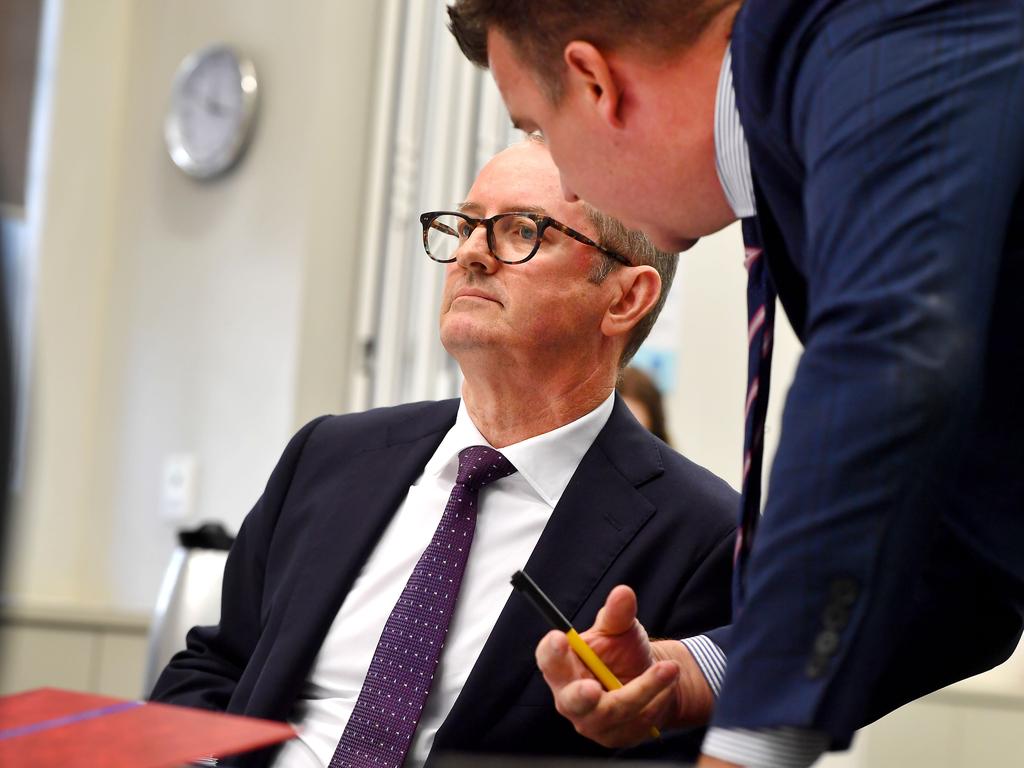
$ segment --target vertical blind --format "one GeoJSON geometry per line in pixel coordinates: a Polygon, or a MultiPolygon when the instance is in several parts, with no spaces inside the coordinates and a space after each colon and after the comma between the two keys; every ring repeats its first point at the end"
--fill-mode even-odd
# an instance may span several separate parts
{"type": "Polygon", "coordinates": [[[449,209],[463,200],[478,171],[495,153],[523,135],[512,126],[490,75],[467,62],[447,28],[444,0],[387,0],[383,16],[381,57],[378,64],[373,143],[370,151],[368,195],[362,249],[356,348],[349,408],[356,410],[418,400],[457,396],[460,383],[460,371],[438,341],[438,314],[445,267],[429,260],[422,250],[419,213],[430,210],[449,209]]]}

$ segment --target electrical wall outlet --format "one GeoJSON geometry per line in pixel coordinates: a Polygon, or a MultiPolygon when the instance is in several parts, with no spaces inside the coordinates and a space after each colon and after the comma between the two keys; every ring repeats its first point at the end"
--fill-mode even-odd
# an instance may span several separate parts
{"type": "Polygon", "coordinates": [[[169,454],[164,460],[162,469],[160,499],[160,517],[166,521],[181,523],[194,517],[197,477],[197,460],[194,454],[169,454]]]}

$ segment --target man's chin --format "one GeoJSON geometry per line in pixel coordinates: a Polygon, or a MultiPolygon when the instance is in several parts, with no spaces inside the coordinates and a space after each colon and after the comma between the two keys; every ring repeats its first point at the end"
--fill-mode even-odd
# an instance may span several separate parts
{"type": "Polygon", "coordinates": [[[665,253],[678,253],[686,251],[693,247],[698,241],[700,236],[693,237],[686,236],[662,229],[657,229],[652,226],[647,226],[640,224],[626,223],[627,228],[643,232],[654,246],[665,253]]]}
{"type": "Polygon", "coordinates": [[[665,243],[655,242],[655,244],[659,249],[668,253],[681,253],[687,251],[695,245],[699,240],[699,238],[684,238],[675,237],[667,239],[665,243]]]}
{"type": "Polygon", "coordinates": [[[457,359],[459,354],[466,352],[494,346],[500,346],[498,341],[485,329],[466,322],[457,322],[462,318],[447,318],[442,320],[440,331],[440,341],[448,353],[457,359]]]}
{"type": "Polygon", "coordinates": [[[655,247],[667,253],[678,253],[686,251],[693,247],[699,241],[699,236],[695,237],[681,235],[665,230],[657,231],[651,230],[644,230],[646,235],[655,247]]]}

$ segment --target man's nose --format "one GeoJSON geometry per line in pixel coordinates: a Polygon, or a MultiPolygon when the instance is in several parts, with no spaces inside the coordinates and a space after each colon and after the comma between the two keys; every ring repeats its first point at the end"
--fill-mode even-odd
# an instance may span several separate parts
{"type": "Polygon", "coordinates": [[[572,190],[564,178],[560,173],[560,182],[563,195],[566,201],[571,202],[577,202],[580,198],[572,190]]]}
{"type": "Polygon", "coordinates": [[[487,273],[495,271],[499,262],[491,252],[487,239],[486,226],[482,224],[477,226],[467,239],[458,248],[455,253],[456,261],[460,266],[466,269],[487,273]]]}

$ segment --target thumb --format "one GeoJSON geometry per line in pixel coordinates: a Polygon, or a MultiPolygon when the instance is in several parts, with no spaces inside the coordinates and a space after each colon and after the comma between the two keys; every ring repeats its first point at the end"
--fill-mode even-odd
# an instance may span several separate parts
{"type": "Polygon", "coordinates": [[[630,587],[623,585],[618,585],[610,592],[594,623],[593,630],[609,635],[617,635],[622,634],[633,628],[637,618],[637,597],[630,587]]]}

